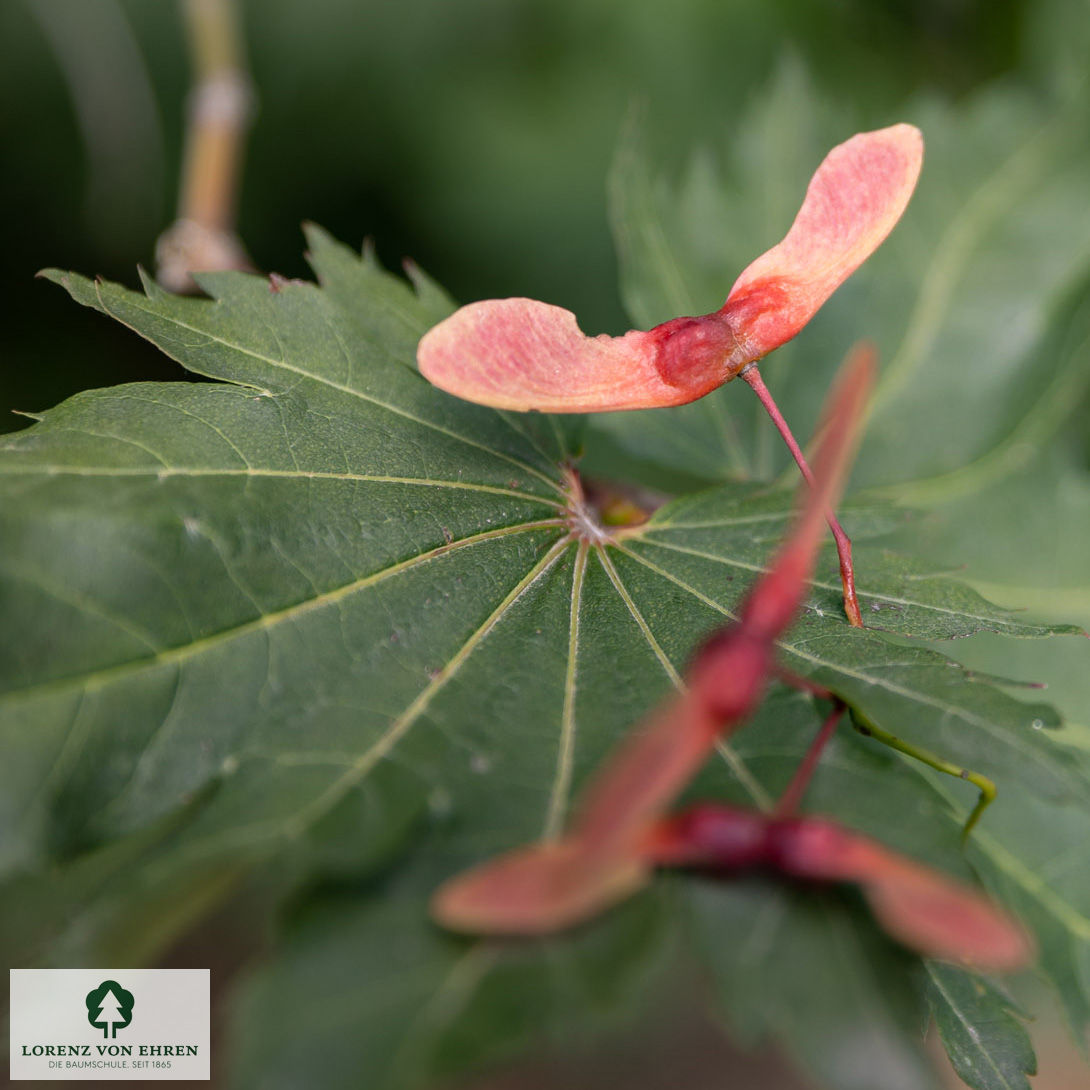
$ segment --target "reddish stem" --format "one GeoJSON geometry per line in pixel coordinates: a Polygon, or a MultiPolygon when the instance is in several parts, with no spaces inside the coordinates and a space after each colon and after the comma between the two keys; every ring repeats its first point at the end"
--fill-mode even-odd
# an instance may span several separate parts
{"type": "Polygon", "coordinates": [[[783,819],[792,816],[796,811],[807,789],[823,750],[831,739],[846,709],[845,704],[839,701],[826,719],[807,751],[788,786],[779,800],[773,813],[774,819],[783,819]]]}
{"type": "MultiPolygon", "coordinates": [[[[754,364],[741,372],[741,376],[755,392],[783,439],[808,484],[812,487],[814,482],[813,474],[803,453],[754,364]]],[[[829,510],[825,515],[836,542],[843,588],[845,612],[851,626],[864,627],[856,593],[850,541],[833,511],[829,510]]]]}

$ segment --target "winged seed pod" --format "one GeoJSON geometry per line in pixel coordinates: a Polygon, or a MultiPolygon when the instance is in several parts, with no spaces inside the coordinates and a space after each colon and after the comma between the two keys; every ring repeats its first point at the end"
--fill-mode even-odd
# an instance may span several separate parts
{"type": "MultiPolygon", "coordinates": [[[[432,916],[451,930],[489,934],[534,935],[562,930],[594,916],[647,884],[655,866],[692,866],[729,871],[760,865],[800,879],[857,883],[882,926],[895,938],[925,955],[956,960],[984,970],[1009,971],[1029,962],[1033,944],[1018,925],[977,891],[824,818],[797,817],[792,810],[814,768],[805,760],[776,813],[765,815],[725,806],[704,805],[669,819],[665,812],[707,758],[717,739],[740,727],[759,703],[774,665],[774,642],[794,619],[812,569],[824,510],[835,503],[850,460],[874,370],[874,350],[860,345],[848,361],[828,399],[812,486],[791,532],[770,569],[746,595],[737,621],[708,639],[687,673],[688,688],[669,700],[617,748],[590,785],[565,837],[514,850],[449,879],[432,898],[432,916]]],[[[836,711],[811,747],[816,756],[840,714],[836,711]]]]}
{"type": "Polygon", "coordinates": [[[825,818],[808,816],[776,817],[725,805],[699,804],[650,828],[644,846],[645,857],[661,865],[697,867],[705,871],[733,872],[758,867],[805,880],[857,884],[879,923],[889,934],[924,956],[956,961],[983,971],[1009,971],[1026,966],[1033,957],[1033,943],[1018,924],[973,888],[895,852],[877,842],[825,818]]]}
{"type": "MultiPolygon", "coordinates": [[[[919,129],[905,123],[857,135],[831,150],[811,180],[800,211],[784,239],[749,265],[740,275],[720,310],[701,316],[675,318],[647,331],[631,331],[619,337],[583,335],[571,311],[539,301],[521,298],[482,301],[465,306],[429,331],[419,342],[418,359],[421,373],[437,386],[464,399],[502,409],[576,413],[672,406],[694,401],[741,374],[758,395],[807,479],[810,468],[754,366],[761,358],[796,335],[834,291],[873,252],[899,220],[914,189],[922,163],[923,143],[919,129]]],[[[837,539],[848,621],[863,625],[854,589],[849,542],[833,516],[828,516],[837,539]]]]}
{"type": "Polygon", "coordinates": [[[705,761],[718,738],[742,725],[760,701],[774,663],[774,642],[795,617],[812,570],[825,510],[836,501],[852,454],[874,371],[874,350],[862,345],[853,352],[828,398],[816,464],[816,487],[805,489],[802,510],[771,568],[747,594],[737,621],[712,637],[697,655],[688,673],[688,689],[665,703],[618,748],[591,783],[566,837],[526,847],[481,864],[445,883],[432,898],[433,916],[453,930],[489,933],[532,934],[557,930],[586,919],[626,896],[648,880],[652,865],[640,852],[641,841],[705,761]]]}

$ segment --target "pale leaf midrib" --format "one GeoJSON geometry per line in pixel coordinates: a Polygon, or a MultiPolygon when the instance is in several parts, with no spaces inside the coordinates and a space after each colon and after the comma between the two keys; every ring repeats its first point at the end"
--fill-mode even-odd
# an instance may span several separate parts
{"type": "Polygon", "coordinates": [[[462,480],[324,471],[264,469],[255,467],[235,468],[166,466],[160,467],[111,467],[45,464],[31,465],[5,465],[0,462],[0,477],[42,476],[52,478],[63,476],[122,478],[148,477],[163,480],[175,477],[192,478],[231,477],[281,479],[324,480],[443,488],[478,492],[515,498],[559,509],[564,505],[553,499],[516,489],[462,480]]]}
{"type": "MultiPolygon", "coordinates": [[[[984,828],[976,828],[973,833],[973,841],[998,869],[1035,901],[1078,940],[1090,944],[1090,918],[1061,896],[1042,878],[1026,866],[1023,861],[1007,849],[984,828]]],[[[951,820],[960,830],[968,810],[950,791],[940,775],[914,762],[912,766],[918,774],[929,782],[932,788],[947,805],[951,820]]]]}
{"type": "MultiPolygon", "coordinates": [[[[599,547],[597,551],[600,562],[639,629],[671,682],[678,691],[685,691],[685,683],[659,643],[642,613],[621,579],[606,549],[599,547]]],[[[749,770],[742,758],[728,741],[721,737],[716,740],[715,747],[717,752],[760,810],[770,812],[774,802],[749,770]]]]}
{"type": "MultiPolygon", "coordinates": [[[[972,613],[964,609],[944,607],[936,604],[918,601],[867,588],[864,583],[857,583],[860,596],[905,607],[961,618],[971,622],[978,622],[985,626],[1001,624],[1013,627],[1038,627],[1034,626],[1021,626],[1016,619],[987,614],[972,613]]],[[[769,570],[766,566],[738,560],[722,555],[710,553],[669,542],[647,540],[646,544],[747,571],[759,575],[766,574],[769,570]]],[[[810,586],[834,592],[841,592],[841,584],[831,584],[816,578],[810,578],[810,586]]]]}
{"type": "Polygon", "coordinates": [[[426,551],[318,595],[189,642],[166,649],[158,654],[77,674],[36,683],[21,689],[10,689],[0,694],[0,702],[32,699],[58,691],[86,686],[98,688],[141,671],[177,664],[233,640],[305,615],[317,609],[334,604],[383,580],[452,553],[510,535],[544,529],[564,530],[565,524],[561,519],[546,519],[482,532],[426,551]]]}
{"type": "Polygon", "coordinates": [[[354,786],[363,780],[375,765],[391,752],[425,712],[433,699],[455,675],[513,605],[571,546],[568,538],[556,542],[512,588],[485,620],[470,636],[375,742],[355,758],[351,764],[317,796],[302,806],[290,817],[281,816],[231,828],[224,833],[215,833],[188,845],[157,866],[168,871],[177,867],[180,859],[186,861],[204,858],[229,848],[238,849],[274,839],[292,839],[300,837],[316,821],[326,813],[354,786]]]}
{"type": "Polygon", "coordinates": [[[551,787],[542,837],[551,840],[560,836],[570,797],[574,765],[575,736],[577,727],[575,709],[578,668],[580,612],[588,552],[587,541],[580,541],[577,547],[573,572],[569,616],[569,632],[560,733],[554,779],[551,787]]]}
{"type": "Polygon", "coordinates": [[[978,1058],[983,1060],[1005,1087],[1009,1090],[1018,1090],[1026,1085],[1025,1079],[1020,1079],[1018,1084],[1011,1083],[992,1059],[990,1052],[986,1048],[981,1047],[975,1030],[946,988],[938,979],[934,973],[930,964],[925,962],[929,978],[970,1038],[976,1046],[975,1053],[978,1058]]]}
{"type": "Polygon", "coordinates": [[[1060,424],[1078,409],[1090,380],[1090,372],[1085,363],[1090,339],[1084,339],[1079,345],[1064,352],[1065,362],[1039,392],[1037,397],[1006,434],[973,460],[946,472],[864,490],[863,495],[914,505],[933,506],[977,493],[1013,473],[1031,461],[1060,424]]]}
{"type": "MultiPolygon", "coordinates": [[[[803,650],[801,645],[779,640],[776,644],[782,651],[805,660],[817,668],[823,668],[902,698],[973,726],[992,737],[1002,735],[1004,743],[1012,741],[990,721],[965,708],[949,704],[918,690],[911,690],[896,684],[881,676],[864,673],[840,663],[833,662],[803,650]]],[[[692,587],[679,577],[662,569],[646,558],[626,549],[620,550],[661,577],[672,582],[718,612],[732,619],[733,615],[725,606],[692,587]]],[[[1057,762],[1049,762],[1038,752],[1020,750],[1026,758],[1044,769],[1049,776],[1070,784],[1069,773],[1057,762]]]]}

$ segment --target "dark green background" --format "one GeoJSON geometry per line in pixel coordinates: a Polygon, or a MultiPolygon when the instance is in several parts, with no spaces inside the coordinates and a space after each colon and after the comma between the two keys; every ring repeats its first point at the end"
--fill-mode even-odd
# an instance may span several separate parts
{"type": "MultiPolygon", "coordinates": [[[[787,53],[803,59],[824,91],[850,104],[862,127],[897,120],[897,102],[920,89],[958,96],[991,79],[1037,70],[1040,44],[1023,31],[1029,0],[686,0],[408,0],[396,4],[371,0],[252,0],[241,5],[259,103],[241,195],[240,231],[259,268],[305,276],[298,225],[309,218],[352,244],[370,235],[388,265],[410,255],[461,299],[525,293],[574,308],[590,331],[624,329],[603,183],[622,123],[633,106],[644,109],[652,142],[665,163],[682,161],[696,142],[720,143],[787,53]]],[[[78,390],[134,378],[181,378],[180,370],[121,330],[81,312],[32,276],[42,266],[73,268],[133,283],[136,263],[151,265],[155,237],[173,217],[189,67],[179,5],[165,0],[9,0],[0,10],[0,133],[6,168],[0,175],[0,204],[7,212],[0,266],[5,302],[5,361],[0,380],[0,430],[21,426],[8,409],[39,410],[78,390]],[[88,131],[78,124],[76,100],[91,120],[88,131]]]]}

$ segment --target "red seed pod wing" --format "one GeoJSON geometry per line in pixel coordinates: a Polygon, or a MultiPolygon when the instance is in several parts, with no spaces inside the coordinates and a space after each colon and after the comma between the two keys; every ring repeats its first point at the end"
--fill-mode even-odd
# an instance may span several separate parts
{"type": "MultiPolygon", "coordinates": [[[[417,355],[421,373],[438,387],[467,400],[503,409],[573,412],[640,408],[678,404],[700,397],[666,381],[657,367],[658,344],[654,334],[634,331],[622,337],[587,337],[580,331],[575,316],[566,309],[530,299],[516,298],[477,302],[464,307],[429,331],[420,342],[417,355]]],[[[720,329],[722,323],[710,323],[711,328],[720,329]]]]}
{"type": "Polygon", "coordinates": [[[469,933],[524,935],[545,934],[568,927],[594,916],[634,892],[647,881],[650,871],[640,859],[629,856],[588,854],[581,845],[571,839],[528,846],[488,861],[450,879],[434,894],[430,907],[434,920],[452,930],[469,933]]]}
{"type": "Polygon", "coordinates": [[[776,864],[788,874],[812,879],[858,883],[878,921],[891,936],[925,956],[960,962],[985,971],[1011,971],[1031,962],[1034,952],[1031,940],[1016,922],[980,892],[940,872],[909,859],[871,839],[822,819],[805,818],[781,823],[775,835],[776,864]]]}
{"type": "Polygon", "coordinates": [[[922,160],[922,137],[911,125],[898,125],[876,132],[860,134],[831,150],[812,180],[800,212],[784,240],[752,263],[740,276],[721,311],[709,315],[675,318],[646,332],[632,331],[620,337],[584,336],[570,310],[524,298],[482,301],[462,308],[428,332],[420,342],[417,355],[421,373],[435,385],[466,400],[504,409],[578,413],[678,405],[700,398],[737,374],[743,367],[795,335],[843,280],[880,244],[902,214],[916,181],[922,160]]]}
{"type": "Polygon", "coordinates": [[[796,335],[839,286],[869,257],[901,218],[916,184],[922,164],[923,144],[919,130],[907,123],[857,135],[831,150],[811,180],[802,207],[784,240],[751,263],[736,281],[720,314],[729,322],[737,339],[745,344],[747,360],[758,359],[796,335]]]}
{"type": "Polygon", "coordinates": [[[1035,956],[1032,940],[1015,921],[979,892],[929,868],[888,852],[881,866],[860,883],[873,912],[886,931],[905,944],[927,956],[960,962],[984,971],[1010,971],[1027,966],[1035,956]]]}

